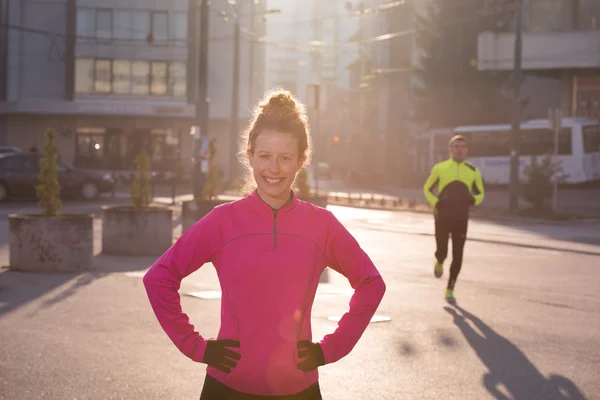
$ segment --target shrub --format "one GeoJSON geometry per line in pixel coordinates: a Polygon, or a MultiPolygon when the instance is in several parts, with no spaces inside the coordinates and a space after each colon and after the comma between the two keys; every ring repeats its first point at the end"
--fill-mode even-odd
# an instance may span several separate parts
{"type": "Polygon", "coordinates": [[[555,178],[560,183],[564,181],[566,175],[562,175],[562,167],[559,161],[554,160],[552,156],[545,156],[539,162],[537,156],[532,156],[531,163],[524,168],[525,180],[522,187],[522,197],[536,209],[543,209],[548,208],[550,202],[553,196],[553,186],[555,178]]]}
{"type": "Polygon", "coordinates": [[[60,184],[58,178],[58,164],[57,162],[58,148],[55,143],[56,137],[56,132],[52,129],[48,129],[45,133],[46,142],[44,148],[44,153],[39,162],[40,171],[38,176],[40,184],[36,186],[36,193],[38,198],[38,202],[42,215],[47,216],[56,216],[62,206],[62,202],[60,198],[60,184]]]}
{"type": "Polygon", "coordinates": [[[204,187],[203,192],[204,197],[209,200],[213,200],[217,195],[219,190],[221,178],[221,172],[216,160],[217,149],[216,144],[216,139],[212,138],[209,143],[209,149],[208,147],[209,155],[209,166],[208,170],[206,174],[206,178],[204,187]]]}
{"type": "Polygon", "coordinates": [[[130,194],[135,208],[140,209],[145,209],[150,205],[151,199],[151,190],[149,178],[150,164],[150,159],[145,149],[142,149],[140,153],[135,157],[134,163],[136,166],[136,175],[132,183],[130,194]]]}

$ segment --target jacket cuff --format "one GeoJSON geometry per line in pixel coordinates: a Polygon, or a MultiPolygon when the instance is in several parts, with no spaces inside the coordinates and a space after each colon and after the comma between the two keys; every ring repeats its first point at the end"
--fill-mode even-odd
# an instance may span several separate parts
{"type": "Polygon", "coordinates": [[[208,341],[207,339],[202,339],[202,340],[198,346],[195,350],[191,358],[194,361],[199,363],[203,362],[204,357],[208,341]]]}

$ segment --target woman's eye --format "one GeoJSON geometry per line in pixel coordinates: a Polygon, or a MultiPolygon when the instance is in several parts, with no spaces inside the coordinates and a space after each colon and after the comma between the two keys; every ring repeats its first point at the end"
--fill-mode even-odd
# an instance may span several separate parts
{"type": "Polygon", "coordinates": [[[261,155],[261,158],[266,159],[270,158],[269,157],[268,155],[261,155]]]}

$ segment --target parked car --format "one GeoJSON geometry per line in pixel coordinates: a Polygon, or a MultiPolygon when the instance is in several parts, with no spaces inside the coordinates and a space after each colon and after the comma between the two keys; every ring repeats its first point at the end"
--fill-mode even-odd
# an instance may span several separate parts
{"type": "MultiPolygon", "coordinates": [[[[37,197],[35,188],[39,183],[39,161],[42,155],[38,153],[12,152],[0,154],[0,201],[4,201],[8,196],[25,197],[37,197]]],[[[97,198],[99,194],[113,192],[114,181],[110,175],[71,167],[59,161],[58,166],[58,177],[61,188],[61,196],[68,198],[82,198],[86,200],[92,200],[97,198]]]]}
{"type": "Polygon", "coordinates": [[[12,153],[16,153],[14,152],[20,153],[24,152],[21,148],[14,146],[0,146],[0,154],[12,153]]]}

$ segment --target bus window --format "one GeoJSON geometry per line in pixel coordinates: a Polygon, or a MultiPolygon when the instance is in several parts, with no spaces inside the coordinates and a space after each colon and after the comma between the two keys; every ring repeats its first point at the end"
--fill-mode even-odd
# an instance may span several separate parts
{"type": "Polygon", "coordinates": [[[583,141],[583,145],[584,153],[600,152],[600,130],[598,126],[582,126],[583,141]]]}
{"type": "MultiPolygon", "coordinates": [[[[533,130],[527,130],[521,132],[520,154],[524,156],[541,155],[547,155],[554,154],[554,133],[546,129],[537,129],[533,130]]],[[[568,155],[572,154],[571,132],[571,128],[564,128],[559,132],[558,143],[558,155],[568,155]]]]}

